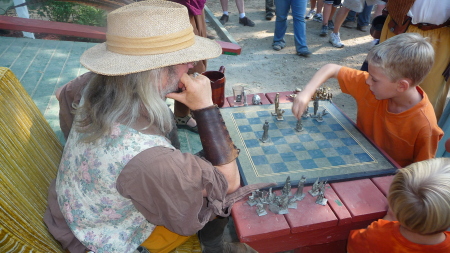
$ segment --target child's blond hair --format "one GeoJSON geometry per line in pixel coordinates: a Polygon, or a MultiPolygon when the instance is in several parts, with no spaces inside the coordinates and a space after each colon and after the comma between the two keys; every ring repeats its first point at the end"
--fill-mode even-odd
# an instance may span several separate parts
{"type": "Polygon", "coordinates": [[[391,210],[401,225],[413,232],[423,235],[435,234],[447,230],[450,226],[450,158],[435,158],[412,164],[398,171],[394,178],[389,191],[388,200],[391,210]]]}
{"type": "Polygon", "coordinates": [[[412,85],[419,85],[430,71],[434,62],[434,49],[427,39],[416,33],[403,33],[390,38],[387,40],[373,47],[369,52],[367,58],[368,64],[381,68],[388,77],[394,82],[407,77],[413,81],[412,85]]]}

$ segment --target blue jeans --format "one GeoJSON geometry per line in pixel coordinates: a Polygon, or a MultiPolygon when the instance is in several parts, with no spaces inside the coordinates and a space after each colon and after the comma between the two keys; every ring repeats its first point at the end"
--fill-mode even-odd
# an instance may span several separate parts
{"type": "MultiPolygon", "coordinates": [[[[373,5],[369,5],[369,6],[365,3],[364,2],[364,7],[361,13],[359,13],[357,21],[357,25],[360,27],[367,26],[370,24],[371,13],[373,8],[373,5]]],[[[347,21],[354,22],[356,18],[356,12],[350,10],[345,21],[347,21]]]]}
{"type": "Polygon", "coordinates": [[[307,43],[306,38],[306,25],[304,17],[305,17],[307,2],[306,0],[275,0],[275,8],[276,18],[274,36],[273,45],[280,45],[281,47],[285,47],[285,42],[284,38],[287,28],[287,16],[289,12],[290,8],[292,8],[292,12],[294,29],[294,35],[295,45],[297,53],[308,51],[307,43]]]}

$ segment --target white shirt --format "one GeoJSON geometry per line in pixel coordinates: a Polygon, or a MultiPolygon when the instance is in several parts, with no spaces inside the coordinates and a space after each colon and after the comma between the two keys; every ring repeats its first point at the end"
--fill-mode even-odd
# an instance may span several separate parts
{"type": "Polygon", "coordinates": [[[450,18],[450,0],[416,0],[415,2],[409,11],[407,15],[408,16],[412,17],[412,23],[414,24],[423,23],[427,23],[437,25],[443,24],[447,20],[450,18]]]}

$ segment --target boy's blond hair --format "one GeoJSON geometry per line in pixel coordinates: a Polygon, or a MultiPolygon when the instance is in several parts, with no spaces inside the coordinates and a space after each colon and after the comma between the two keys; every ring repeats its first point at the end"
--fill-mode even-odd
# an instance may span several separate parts
{"type": "Polygon", "coordinates": [[[389,190],[388,201],[390,207],[400,224],[411,231],[423,235],[434,234],[442,232],[446,230],[450,227],[450,158],[435,158],[412,164],[398,171],[394,178],[389,190]]]}
{"type": "Polygon", "coordinates": [[[403,33],[390,38],[387,40],[373,47],[369,52],[367,58],[368,64],[381,68],[384,72],[386,76],[390,78],[393,82],[397,81],[403,78],[408,78],[413,81],[412,85],[419,85],[430,71],[434,62],[434,49],[427,39],[416,33],[403,33]]]}

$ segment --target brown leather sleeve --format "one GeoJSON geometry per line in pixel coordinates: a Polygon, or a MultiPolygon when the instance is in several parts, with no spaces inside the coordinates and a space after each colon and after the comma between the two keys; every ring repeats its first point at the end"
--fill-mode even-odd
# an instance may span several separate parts
{"type": "Polygon", "coordinates": [[[203,148],[205,158],[215,166],[217,166],[229,163],[237,158],[239,154],[239,150],[234,144],[230,136],[224,121],[217,105],[213,105],[202,109],[192,111],[192,113],[197,122],[198,130],[203,148]]]}

